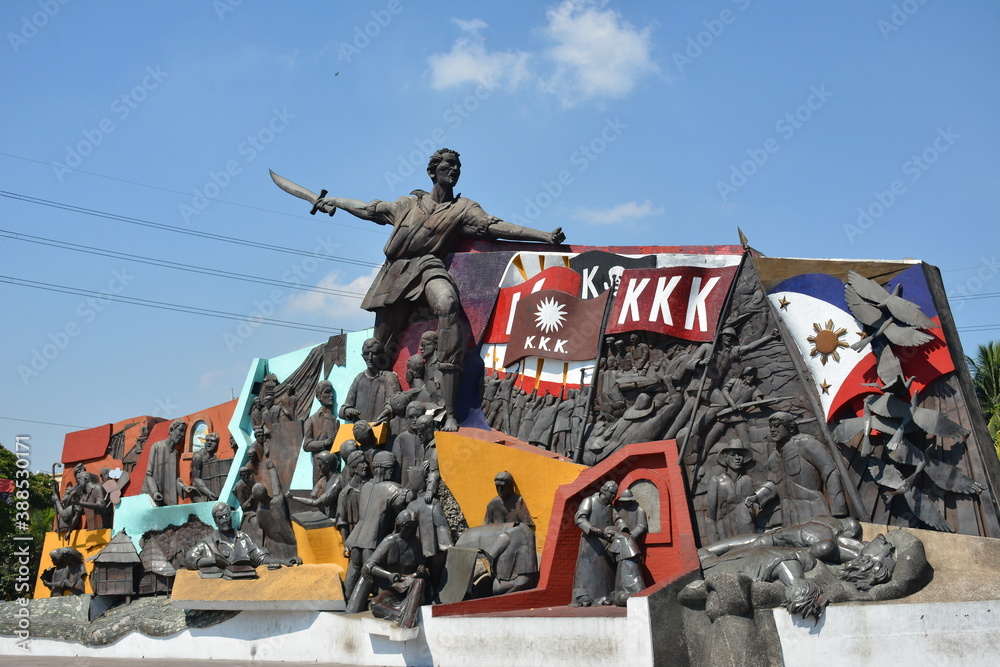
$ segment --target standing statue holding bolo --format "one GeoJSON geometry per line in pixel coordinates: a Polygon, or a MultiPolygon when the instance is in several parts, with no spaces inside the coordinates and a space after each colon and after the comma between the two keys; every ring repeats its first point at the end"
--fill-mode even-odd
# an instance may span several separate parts
{"type": "Polygon", "coordinates": [[[454,193],[461,171],[459,153],[443,147],[431,156],[427,170],[434,186],[430,192],[418,190],[393,202],[376,200],[366,203],[358,200],[325,196],[325,190],[318,198],[272,173],[275,183],[292,194],[313,201],[313,210],[330,213],[340,208],[357,217],[394,228],[384,249],[386,260],[363,301],[362,308],[376,313],[375,336],[385,350],[390,350],[417,305],[424,299],[438,319],[437,364],[446,416],[442,430],[455,431],[458,427],[455,411],[460,373],[464,363],[464,348],[459,320],[458,286],[443,262],[462,237],[532,241],[558,245],[566,239],[560,228],[548,233],[506,222],[488,214],[475,202],[454,193]]]}

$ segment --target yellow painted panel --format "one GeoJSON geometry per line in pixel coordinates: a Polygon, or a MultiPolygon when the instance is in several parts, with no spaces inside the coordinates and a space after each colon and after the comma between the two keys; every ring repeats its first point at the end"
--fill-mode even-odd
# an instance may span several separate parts
{"type": "Polygon", "coordinates": [[[304,564],[337,564],[345,573],[348,566],[348,559],[343,556],[343,541],[340,532],[334,527],[330,527],[308,530],[296,523],[291,522],[297,543],[299,555],[304,564]]]}
{"type": "Polygon", "coordinates": [[[202,579],[197,571],[181,570],[177,572],[171,596],[172,603],[188,601],[211,601],[242,602],[320,600],[344,600],[340,579],[341,572],[338,566],[329,564],[319,565],[313,564],[269,570],[266,566],[255,568],[259,578],[251,580],[202,579]]]}
{"type": "Polygon", "coordinates": [[[481,526],[488,502],[496,496],[494,480],[496,474],[505,470],[512,474],[515,484],[535,522],[538,551],[543,550],[556,490],[560,486],[574,481],[586,467],[546,456],[449,432],[437,432],[435,436],[442,477],[456,498],[470,526],[481,526]]]}
{"type": "Polygon", "coordinates": [[[35,585],[33,598],[51,598],[51,591],[41,582],[41,573],[53,565],[50,556],[51,551],[55,549],[68,546],[76,548],[83,556],[87,576],[85,586],[85,593],[93,593],[90,583],[90,576],[94,565],[86,560],[97,554],[112,538],[110,529],[87,531],[75,531],[70,534],[70,538],[68,542],[62,540],[56,532],[48,532],[45,537],[40,563],[35,585]]]}

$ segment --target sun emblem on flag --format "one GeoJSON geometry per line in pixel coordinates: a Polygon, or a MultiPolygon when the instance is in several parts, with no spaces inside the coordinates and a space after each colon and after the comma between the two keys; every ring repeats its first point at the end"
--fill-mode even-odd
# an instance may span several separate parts
{"type": "Polygon", "coordinates": [[[824,366],[830,356],[837,362],[841,361],[838,349],[850,346],[840,339],[848,333],[845,328],[834,329],[834,323],[831,318],[823,328],[817,323],[813,323],[815,335],[807,337],[807,341],[811,344],[810,357],[820,356],[820,361],[824,366]]]}
{"type": "Polygon", "coordinates": [[[534,317],[536,325],[539,329],[546,333],[550,333],[557,330],[562,327],[566,319],[566,306],[552,297],[546,297],[539,302],[534,317]]]}

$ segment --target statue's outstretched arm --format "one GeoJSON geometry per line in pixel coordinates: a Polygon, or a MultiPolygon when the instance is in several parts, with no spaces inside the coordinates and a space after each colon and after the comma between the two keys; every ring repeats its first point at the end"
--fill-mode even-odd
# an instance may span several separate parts
{"type": "Polygon", "coordinates": [[[514,240],[533,241],[556,245],[563,243],[566,239],[561,227],[549,232],[545,232],[522,226],[492,217],[492,222],[488,228],[489,233],[493,238],[514,240]]]}

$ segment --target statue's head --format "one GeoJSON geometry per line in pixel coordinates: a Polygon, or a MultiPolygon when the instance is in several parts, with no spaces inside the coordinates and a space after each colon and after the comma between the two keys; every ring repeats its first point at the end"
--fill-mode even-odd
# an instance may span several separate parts
{"type": "Polygon", "coordinates": [[[460,176],[461,168],[461,164],[458,152],[447,148],[442,148],[435,152],[431,157],[428,164],[427,172],[433,183],[453,187],[457,182],[460,176]]]}
{"type": "Polygon", "coordinates": [[[346,463],[348,468],[352,473],[362,478],[368,477],[368,466],[366,458],[362,452],[355,450],[347,457],[346,463]]]}
{"type": "Polygon", "coordinates": [[[876,538],[864,545],[859,556],[845,563],[839,575],[841,579],[850,583],[860,590],[866,591],[875,585],[883,583],[891,579],[896,563],[894,546],[886,540],[885,536],[880,534],[876,538]]]}
{"type": "Polygon", "coordinates": [[[323,407],[329,408],[332,407],[334,399],[334,391],[331,382],[323,380],[317,383],[315,394],[317,399],[323,407]]]}
{"type": "Polygon", "coordinates": [[[512,474],[507,471],[501,471],[495,476],[494,481],[498,496],[504,499],[506,499],[512,496],[514,492],[514,482],[512,474]]]}
{"type": "Polygon", "coordinates": [[[369,338],[363,343],[362,350],[362,356],[366,364],[368,371],[373,373],[380,370],[380,362],[383,350],[381,345],[377,339],[373,338],[369,338]]]}
{"type": "Polygon", "coordinates": [[[318,468],[323,474],[327,474],[333,470],[336,464],[336,455],[328,451],[321,451],[316,456],[316,463],[318,468]]]}
{"type": "Polygon", "coordinates": [[[423,444],[427,444],[434,439],[435,425],[436,425],[433,416],[424,414],[417,418],[416,423],[416,431],[423,444]]]}
{"type": "Polygon", "coordinates": [[[405,539],[410,539],[416,536],[417,530],[417,519],[414,513],[410,510],[402,510],[397,516],[395,523],[395,529],[398,534],[405,539]]]}
{"type": "Polygon", "coordinates": [[[618,485],[614,480],[609,480],[603,484],[599,492],[603,500],[608,504],[612,503],[618,491],[618,485]]]}
{"type": "Polygon", "coordinates": [[[424,404],[418,401],[414,401],[407,405],[405,414],[406,414],[408,429],[413,433],[417,433],[417,420],[426,413],[424,404]]]}
{"type": "Polygon", "coordinates": [[[382,450],[376,453],[373,457],[372,462],[373,474],[383,480],[390,478],[396,463],[394,455],[390,452],[382,450]]]}
{"type": "Polygon", "coordinates": [[[424,360],[430,359],[434,354],[437,348],[438,342],[438,333],[435,331],[427,331],[421,335],[420,342],[420,350],[424,360]]]}
{"type": "Polygon", "coordinates": [[[187,425],[185,421],[181,419],[177,419],[172,422],[169,428],[169,442],[174,445],[182,443],[186,432],[187,425]]]}
{"type": "Polygon", "coordinates": [[[211,454],[215,454],[218,450],[220,442],[220,436],[215,432],[211,432],[204,436],[204,448],[211,454]]]}
{"type": "Polygon", "coordinates": [[[783,443],[788,440],[791,436],[798,433],[798,427],[795,417],[790,413],[781,411],[773,414],[768,418],[769,429],[771,439],[776,443],[783,443]]]}
{"type": "Polygon", "coordinates": [[[805,619],[810,618],[819,620],[828,601],[820,588],[814,581],[802,578],[793,581],[791,585],[787,586],[784,605],[791,615],[805,619]]]}
{"type": "Polygon", "coordinates": [[[425,367],[425,361],[422,354],[414,354],[409,357],[406,366],[406,379],[408,384],[412,385],[415,379],[424,379],[425,367]]]}
{"type": "Polygon", "coordinates": [[[373,447],[378,444],[378,440],[370,423],[364,420],[359,420],[352,426],[352,434],[359,447],[373,447]]]}
{"type": "Polygon", "coordinates": [[[232,529],[232,509],[226,502],[218,502],[213,506],[212,515],[218,529],[222,531],[228,531],[232,529]]]}

